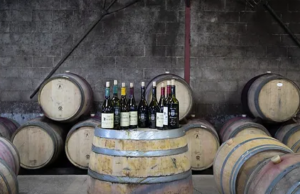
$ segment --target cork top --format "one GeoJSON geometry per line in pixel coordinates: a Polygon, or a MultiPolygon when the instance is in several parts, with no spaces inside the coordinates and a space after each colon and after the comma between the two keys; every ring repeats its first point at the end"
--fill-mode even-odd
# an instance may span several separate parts
{"type": "Polygon", "coordinates": [[[156,82],[154,80],[153,85],[153,87],[156,87],[156,82]]]}
{"type": "Polygon", "coordinates": [[[122,86],[123,87],[125,87],[125,83],[123,81],[122,86]]]}
{"type": "Polygon", "coordinates": [[[114,80],[114,85],[117,85],[118,84],[117,80],[114,80]]]}
{"type": "Polygon", "coordinates": [[[106,82],[106,87],[110,87],[110,82],[106,82]]]}
{"type": "Polygon", "coordinates": [[[134,84],[132,83],[130,83],[130,88],[133,88],[134,86],[134,84]]]}
{"type": "Polygon", "coordinates": [[[167,81],[167,85],[170,85],[170,81],[167,81]]]}
{"type": "Polygon", "coordinates": [[[171,81],[171,85],[174,86],[175,84],[175,79],[172,79],[171,81]]]}
{"type": "Polygon", "coordinates": [[[141,82],[141,86],[144,87],[145,86],[145,82],[141,82]]]}
{"type": "Polygon", "coordinates": [[[281,157],[278,155],[277,155],[273,157],[272,156],[271,160],[273,163],[274,164],[279,164],[281,161],[281,157]]]}
{"type": "Polygon", "coordinates": [[[161,83],[161,87],[164,87],[164,83],[161,83]]]}

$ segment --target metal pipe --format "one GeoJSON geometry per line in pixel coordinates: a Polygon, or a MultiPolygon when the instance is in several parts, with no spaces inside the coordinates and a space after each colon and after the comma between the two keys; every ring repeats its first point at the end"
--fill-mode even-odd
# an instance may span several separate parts
{"type": "Polygon", "coordinates": [[[298,39],[293,33],[284,23],[282,20],[275,12],[268,3],[269,2],[264,2],[263,4],[266,9],[273,17],[281,26],[290,36],[299,47],[300,47],[300,43],[298,39]]]}

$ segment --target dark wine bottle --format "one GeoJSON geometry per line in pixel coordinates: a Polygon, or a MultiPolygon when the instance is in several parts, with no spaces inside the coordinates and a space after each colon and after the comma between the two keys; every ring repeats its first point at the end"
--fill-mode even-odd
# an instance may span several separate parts
{"type": "Polygon", "coordinates": [[[160,110],[158,114],[157,112],[157,116],[156,127],[159,129],[167,129],[168,127],[168,107],[165,94],[165,90],[164,83],[162,83],[161,86],[161,96],[159,102],[159,106],[160,110]]]}
{"type": "Polygon", "coordinates": [[[126,97],[126,90],[125,83],[122,83],[121,94],[120,106],[121,110],[120,119],[120,125],[121,129],[128,129],[129,127],[129,109],[126,97]]]}
{"type": "Polygon", "coordinates": [[[130,97],[128,102],[129,110],[129,128],[132,129],[137,128],[138,120],[138,113],[137,106],[135,101],[134,92],[134,87],[133,83],[130,83],[130,97]]]}
{"type": "Polygon", "coordinates": [[[101,127],[105,129],[113,129],[114,127],[114,111],[112,103],[110,97],[110,82],[106,82],[105,95],[105,99],[102,106],[101,115],[101,127]]]}
{"type": "Polygon", "coordinates": [[[168,104],[169,114],[169,122],[168,127],[171,129],[179,128],[179,102],[176,98],[175,81],[173,78],[171,81],[171,97],[168,104]]]}
{"type": "Polygon", "coordinates": [[[168,80],[167,83],[167,90],[166,101],[166,105],[164,109],[164,127],[165,125],[168,130],[169,126],[169,102],[171,99],[171,81],[168,80]]]}
{"type": "Polygon", "coordinates": [[[160,109],[157,101],[156,92],[156,82],[153,82],[152,93],[152,99],[149,105],[149,128],[156,128],[156,120],[157,112],[160,112],[160,109]]]}
{"type": "Polygon", "coordinates": [[[113,92],[112,105],[113,103],[114,113],[114,128],[116,129],[120,129],[120,99],[118,97],[118,85],[117,80],[114,80],[113,92]]]}
{"type": "Polygon", "coordinates": [[[145,83],[143,82],[141,82],[141,99],[138,106],[138,127],[141,128],[147,128],[148,126],[148,104],[145,98],[145,91],[146,91],[145,87],[145,83]]]}

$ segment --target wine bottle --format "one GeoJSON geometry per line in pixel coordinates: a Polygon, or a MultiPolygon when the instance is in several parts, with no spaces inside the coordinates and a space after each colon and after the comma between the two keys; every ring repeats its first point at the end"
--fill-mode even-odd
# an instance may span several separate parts
{"type": "Polygon", "coordinates": [[[141,128],[147,128],[148,126],[148,104],[145,98],[145,90],[146,92],[145,86],[145,82],[141,82],[141,99],[138,106],[138,127],[141,128]]]}
{"type": "Polygon", "coordinates": [[[122,83],[121,94],[120,109],[121,107],[120,121],[120,125],[121,129],[128,129],[129,127],[129,109],[126,97],[126,90],[125,83],[122,83]]]}
{"type": "Polygon", "coordinates": [[[120,129],[120,99],[118,97],[118,84],[117,80],[114,80],[113,92],[112,105],[113,103],[114,113],[114,128],[116,129],[120,129]]]}
{"type": "Polygon", "coordinates": [[[105,95],[105,99],[102,106],[101,115],[101,127],[105,129],[113,129],[114,127],[114,111],[110,97],[110,82],[106,82],[105,95]]]}
{"type": "Polygon", "coordinates": [[[171,82],[169,81],[167,81],[167,90],[166,103],[164,107],[164,125],[166,129],[170,128],[168,127],[169,123],[169,109],[168,104],[169,106],[169,102],[171,99],[171,82]]]}
{"type": "MultiPolygon", "coordinates": [[[[162,83],[161,86],[161,96],[159,101],[159,105],[160,111],[157,113],[156,118],[156,128],[161,129],[166,129],[168,126],[167,122],[165,126],[164,121],[165,115],[163,114],[167,114],[167,111],[165,113],[165,107],[168,111],[168,108],[165,95],[165,90],[164,83],[162,83]]],[[[168,118],[168,115],[165,116],[168,118]]]]}
{"type": "Polygon", "coordinates": [[[158,111],[159,113],[160,109],[158,105],[156,94],[156,82],[153,82],[152,93],[152,99],[149,105],[149,128],[156,128],[156,121],[157,119],[156,120],[157,113],[158,111]]]}
{"type": "Polygon", "coordinates": [[[132,129],[137,128],[137,124],[138,116],[137,106],[135,101],[134,92],[134,87],[133,83],[130,83],[130,97],[128,102],[129,110],[129,128],[132,129]]]}
{"type": "Polygon", "coordinates": [[[176,98],[175,81],[173,78],[171,81],[171,97],[168,104],[169,114],[169,128],[172,129],[179,128],[179,102],[176,98]]]}

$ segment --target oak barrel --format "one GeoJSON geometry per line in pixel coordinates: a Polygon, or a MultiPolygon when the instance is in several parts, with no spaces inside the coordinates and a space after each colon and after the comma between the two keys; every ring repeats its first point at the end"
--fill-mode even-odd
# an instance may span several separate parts
{"type": "Polygon", "coordinates": [[[17,129],[20,125],[15,121],[11,119],[3,117],[0,117],[0,136],[10,140],[12,135],[17,129]]]}
{"type": "MultiPolygon", "coordinates": [[[[194,103],[193,94],[192,90],[188,83],[182,78],[179,76],[173,74],[165,73],[167,74],[162,74],[157,76],[151,80],[148,84],[146,88],[146,98],[148,102],[152,99],[152,82],[156,80],[157,86],[157,99],[160,99],[161,93],[161,83],[164,83],[165,87],[167,86],[167,81],[173,79],[177,80],[176,81],[175,83],[176,87],[176,98],[178,99],[179,103],[179,120],[183,120],[186,116],[188,116],[192,109],[194,103]]],[[[166,93],[167,95],[167,90],[166,93]]]]}
{"type": "Polygon", "coordinates": [[[184,125],[183,128],[186,133],[186,137],[188,142],[188,149],[192,170],[194,170],[199,171],[204,170],[212,166],[214,158],[220,145],[218,135],[214,127],[207,121],[199,119],[194,119],[190,121],[189,120],[188,124],[184,125]]]}
{"type": "Polygon", "coordinates": [[[279,156],[279,155],[267,160],[256,166],[256,167],[251,174],[247,182],[247,186],[246,186],[244,194],[300,194],[300,154],[286,154],[279,156]]]}
{"type": "Polygon", "coordinates": [[[16,147],[19,153],[20,157],[21,167],[28,169],[39,169],[48,165],[55,161],[63,149],[64,142],[63,141],[63,129],[48,119],[44,118],[37,118],[27,122],[18,129],[14,134],[12,138],[12,142],[16,147]]]}
{"type": "Polygon", "coordinates": [[[295,152],[297,153],[300,152],[300,123],[296,123],[294,124],[290,124],[280,127],[277,131],[275,135],[275,138],[279,140],[289,147],[295,152]]]}
{"type": "MultiPolygon", "coordinates": [[[[254,117],[257,117],[267,121],[276,122],[283,122],[288,120],[295,116],[299,110],[300,102],[300,94],[299,87],[292,81],[280,75],[268,73],[256,77],[255,80],[250,80],[252,83],[250,87],[246,85],[249,90],[245,90],[243,94],[247,93],[247,106],[254,117]]],[[[242,102],[246,102],[243,99],[242,102]]]]}
{"type": "Polygon", "coordinates": [[[72,127],[67,136],[65,144],[65,151],[68,158],[71,163],[76,166],[83,169],[87,169],[88,167],[92,145],[94,134],[95,126],[96,128],[99,124],[100,126],[101,121],[96,119],[88,119],[88,120],[80,122],[72,127]]]}
{"type": "Polygon", "coordinates": [[[93,101],[93,95],[91,86],[89,85],[87,81],[78,75],[71,73],[65,73],[56,75],[46,81],[40,88],[38,97],[38,101],[46,117],[56,121],[67,122],[71,122],[79,118],[80,116],[89,114],[90,113],[93,101]]]}
{"type": "Polygon", "coordinates": [[[187,140],[184,132],[182,128],[171,130],[139,129],[138,131],[134,130],[111,130],[96,128],[95,133],[90,160],[88,173],[90,177],[88,192],[90,194],[103,194],[112,193],[117,194],[146,193],[150,194],[157,193],[176,193],[191,194],[193,190],[191,178],[191,167],[188,154],[188,149],[187,140]]]}
{"type": "Polygon", "coordinates": [[[221,129],[220,132],[220,137],[222,141],[223,142],[224,142],[231,138],[248,134],[263,134],[269,136],[271,136],[267,129],[262,125],[254,122],[249,118],[245,117],[236,117],[227,121],[221,129]]]}
{"type": "Polygon", "coordinates": [[[9,166],[4,160],[0,159],[0,193],[3,194],[19,194],[19,187],[17,177],[13,171],[11,170],[9,166]]]}
{"type": "Polygon", "coordinates": [[[6,163],[17,176],[19,174],[20,164],[20,157],[18,152],[16,148],[10,141],[5,138],[0,137],[0,159],[4,160],[6,163]]]}
{"type": "Polygon", "coordinates": [[[259,134],[247,134],[249,135],[240,136],[230,139],[221,145],[216,155],[213,166],[214,176],[215,181],[217,185],[218,189],[221,194],[242,194],[244,190],[246,184],[247,178],[250,174],[252,168],[262,161],[268,158],[272,157],[276,155],[281,155],[287,153],[292,153],[292,150],[277,140],[271,137],[259,134]]]}

